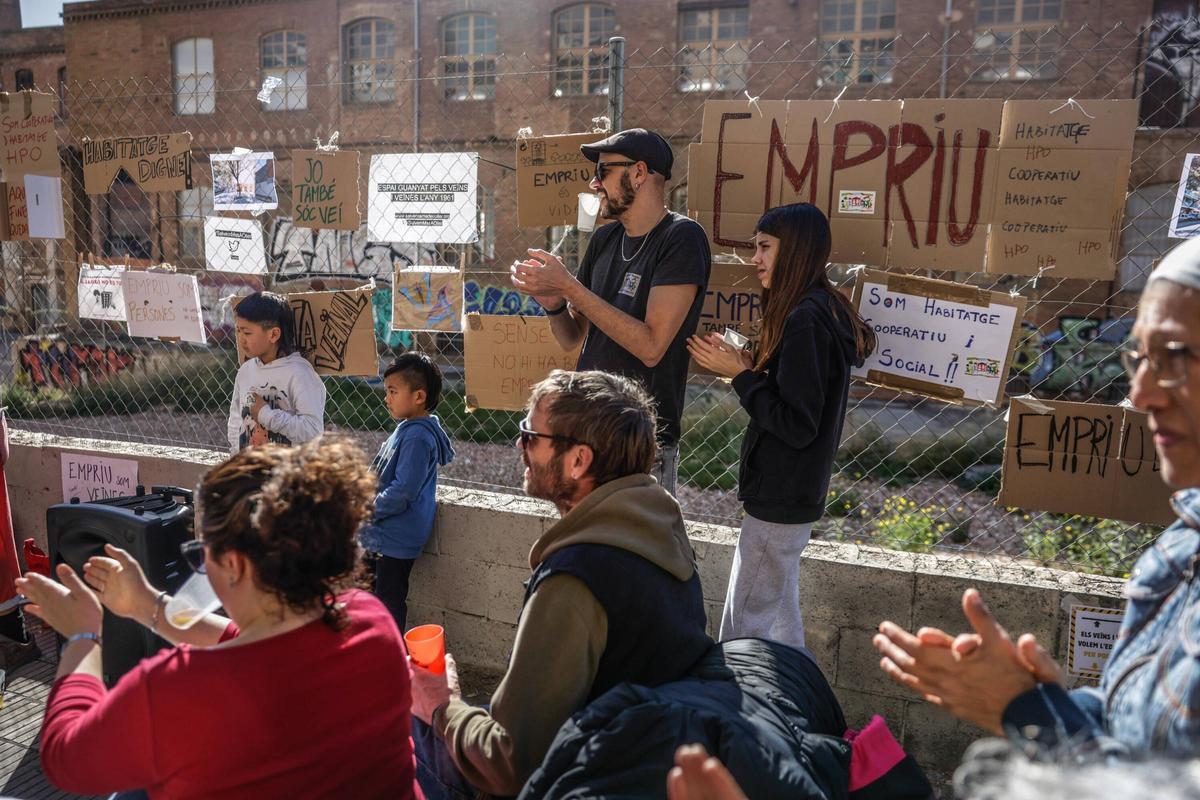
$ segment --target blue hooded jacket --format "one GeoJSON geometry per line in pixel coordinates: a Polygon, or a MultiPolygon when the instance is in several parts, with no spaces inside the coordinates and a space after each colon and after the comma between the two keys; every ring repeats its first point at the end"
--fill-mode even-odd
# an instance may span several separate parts
{"type": "Polygon", "coordinates": [[[455,452],[436,415],[401,421],[391,436],[383,443],[372,465],[379,478],[373,518],[364,525],[360,532],[360,542],[365,550],[400,559],[412,559],[418,556],[431,534],[436,502],[435,498],[438,468],[451,462],[455,452]]]}

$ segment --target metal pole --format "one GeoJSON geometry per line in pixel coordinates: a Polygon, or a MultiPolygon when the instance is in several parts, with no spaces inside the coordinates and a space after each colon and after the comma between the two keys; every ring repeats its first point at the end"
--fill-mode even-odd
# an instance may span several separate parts
{"type": "Polygon", "coordinates": [[[624,109],[624,71],[625,37],[611,37],[608,42],[609,50],[609,82],[608,115],[612,131],[621,131],[624,127],[623,119],[624,109]]]}

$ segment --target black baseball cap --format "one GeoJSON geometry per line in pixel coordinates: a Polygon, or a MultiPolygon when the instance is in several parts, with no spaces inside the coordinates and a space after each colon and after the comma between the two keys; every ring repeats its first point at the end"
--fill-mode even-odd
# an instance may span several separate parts
{"type": "Polygon", "coordinates": [[[661,174],[667,179],[671,179],[671,170],[673,163],[673,155],[670,145],[661,135],[643,128],[635,128],[619,132],[595,143],[582,145],[580,149],[584,156],[594,163],[598,162],[600,153],[610,153],[619,154],[636,161],[644,161],[651,171],[661,174]]]}

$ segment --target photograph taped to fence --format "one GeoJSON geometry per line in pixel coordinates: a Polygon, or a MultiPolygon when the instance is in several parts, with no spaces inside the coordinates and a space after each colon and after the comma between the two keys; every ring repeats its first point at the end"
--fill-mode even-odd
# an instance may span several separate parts
{"type": "Polygon", "coordinates": [[[371,241],[388,242],[467,244],[478,241],[477,196],[478,154],[473,152],[451,153],[374,155],[371,160],[368,191],[368,229],[371,241]]]}
{"type": "Polygon", "coordinates": [[[248,211],[254,213],[277,208],[278,204],[275,181],[275,158],[272,152],[249,152],[247,153],[213,154],[210,158],[213,180],[213,209],[219,211],[248,211]]]}
{"type": "Polygon", "coordinates": [[[209,270],[250,274],[263,274],[267,272],[265,251],[261,227],[258,220],[209,216],[205,220],[204,233],[206,265],[209,270]]]}
{"type": "Polygon", "coordinates": [[[1192,238],[1200,234],[1200,154],[1186,154],[1184,164],[1177,191],[1175,204],[1170,223],[1169,238],[1192,238]]]}

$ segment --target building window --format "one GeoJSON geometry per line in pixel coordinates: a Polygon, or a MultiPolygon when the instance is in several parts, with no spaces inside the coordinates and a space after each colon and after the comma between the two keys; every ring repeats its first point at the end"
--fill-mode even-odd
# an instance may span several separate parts
{"type": "Polygon", "coordinates": [[[979,0],[976,16],[976,26],[979,30],[973,42],[976,64],[971,77],[976,80],[1020,80],[1054,78],[1057,74],[1054,54],[1064,42],[1055,27],[1061,12],[1061,0],[979,0]]]}
{"type": "Polygon", "coordinates": [[[208,114],[214,112],[216,91],[212,39],[194,38],[177,42],[173,47],[175,107],[176,113],[182,115],[208,114]]]}
{"type": "Polygon", "coordinates": [[[266,111],[302,110],[307,108],[306,38],[303,34],[291,31],[277,31],[263,36],[260,43],[262,78],[274,77],[281,81],[263,107],[266,111]]]}
{"type": "Polygon", "coordinates": [[[63,118],[67,117],[67,105],[66,101],[67,87],[67,67],[60,67],[57,73],[57,77],[59,108],[59,116],[63,118]]]}
{"type": "Polygon", "coordinates": [[[491,17],[481,14],[461,14],[444,21],[442,32],[442,50],[444,59],[443,80],[445,98],[455,100],[479,100],[495,98],[496,21],[491,17]]]}
{"type": "Polygon", "coordinates": [[[749,39],[749,7],[718,7],[710,10],[685,10],[680,12],[681,64],[680,91],[741,91],[745,89],[749,39]]]}
{"type": "Polygon", "coordinates": [[[393,102],[395,98],[395,25],[386,19],[373,18],[360,20],[349,24],[344,28],[344,36],[346,101],[352,104],[393,102]]]}
{"type": "Polygon", "coordinates": [[[822,0],[820,18],[822,58],[820,63],[818,85],[874,84],[891,82],[894,59],[893,49],[896,37],[896,0],[822,0]]]}
{"type": "Polygon", "coordinates": [[[554,96],[604,94],[608,93],[608,39],[615,33],[616,17],[614,10],[601,5],[589,3],[571,6],[556,13],[554,17],[554,47],[555,67],[554,96]]]}
{"type": "Polygon", "coordinates": [[[204,222],[206,217],[213,215],[213,202],[212,189],[208,187],[197,187],[192,189],[177,192],[177,217],[179,248],[179,257],[204,259],[204,222]]]}
{"type": "Polygon", "coordinates": [[[35,88],[33,74],[32,70],[28,69],[17,69],[15,72],[15,83],[16,91],[31,90],[35,88]]]}
{"type": "Polygon", "coordinates": [[[1118,291],[1139,291],[1144,288],[1148,276],[1156,263],[1180,241],[1169,237],[1168,232],[1173,214],[1177,184],[1167,183],[1144,187],[1130,193],[1127,198],[1121,248],[1122,257],[1118,265],[1118,291]]]}

